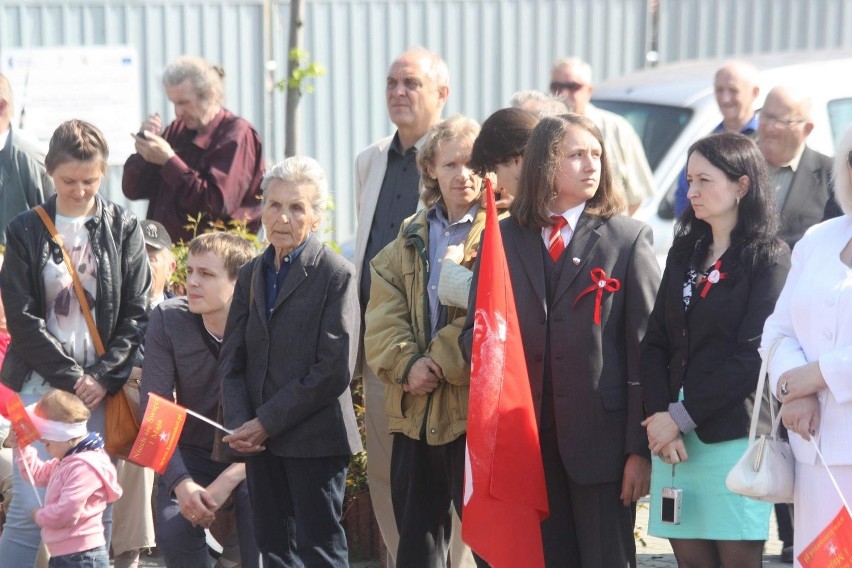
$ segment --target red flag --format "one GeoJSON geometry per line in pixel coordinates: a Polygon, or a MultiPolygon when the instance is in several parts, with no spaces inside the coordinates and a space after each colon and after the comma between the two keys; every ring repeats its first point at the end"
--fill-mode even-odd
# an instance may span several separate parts
{"type": "Polygon", "coordinates": [[[187,409],[151,392],[138,435],[131,449],[128,459],[141,466],[152,468],[162,475],[175,450],[183,427],[186,422],[187,409]]]}
{"type": "Polygon", "coordinates": [[[517,316],[491,185],[486,181],[487,201],[486,226],[481,245],[473,344],[467,432],[467,446],[462,534],[465,542],[494,568],[523,566],[532,568],[545,566],[540,524],[548,514],[548,504],[538,431],[517,316]]]}
{"type": "Polygon", "coordinates": [[[12,390],[4,384],[0,383],[0,415],[1,415],[9,420],[9,414],[7,408],[8,401],[18,396],[16,392],[12,390]]]}
{"type": "Polygon", "coordinates": [[[3,403],[5,410],[17,437],[19,447],[22,448],[40,439],[41,435],[26,410],[18,394],[12,391],[12,395],[3,403]]]}
{"type": "Polygon", "coordinates": [[[798,560],[803,568],[852,568],[852,519],[844,505],[837,515],[803,552],[799,554],[798,560]]]}

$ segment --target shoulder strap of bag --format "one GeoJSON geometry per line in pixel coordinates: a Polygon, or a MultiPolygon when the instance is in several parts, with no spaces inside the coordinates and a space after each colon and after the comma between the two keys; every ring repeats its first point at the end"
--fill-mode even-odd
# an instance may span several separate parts
{"type": "Polygon", "coordinates": [[[73,282],[74,287],[77,297],[98,356],[103,356],[105,349],[95,323],[82,285],[80,281],[76,270],[65,248],[60,235],[46,210],[41,205],[33,208],[39,216],[53,239],[61,249],[63,258],[73,282]]]}
{"type": "MultiPolygon", "coordinates": [[[[770,347],[762,361],[758,382],[755,394],[755,401],[753,408],[749,434],[749,443],[753,442],[756,438],[758,424],[760,412],[763,400],[764,385],[768,391],[771,387],[766,379],[768,374],[768,367],[776,349],[782,340],[780,337],[770,347]]],[[[772,394],[770,390],[769,395],[770,417],[772,425],[772,430],[771,434],[774,434],[777,428],[774,405],[772,403],[772,394]]]]}

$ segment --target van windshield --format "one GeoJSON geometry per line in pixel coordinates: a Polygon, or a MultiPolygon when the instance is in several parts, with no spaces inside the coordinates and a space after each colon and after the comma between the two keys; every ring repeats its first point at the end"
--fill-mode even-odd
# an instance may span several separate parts
{"type": "Polygon", "coordinates": [[[631,124],[638,134],[642,142],[650,168],[655,170],[674,142],[691,119],[693,112],[690,108],[621,101],[603,100],[593,99],[594,105],[622,116],[631,124]]]}

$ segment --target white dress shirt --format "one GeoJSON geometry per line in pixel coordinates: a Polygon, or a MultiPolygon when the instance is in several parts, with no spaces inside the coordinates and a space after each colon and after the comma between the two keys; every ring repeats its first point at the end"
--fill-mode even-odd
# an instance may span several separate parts
{"type": "MultiPolygon", "coordinates": [[[[551,212],[549,216],[560,215],[566,220],[566,224],[562,228],[560,232],[563,242],[565,248],[567,248],[575,230],[580,217],[585,207],[585,201],[583,203],[573,208],[566,210],[560,214],[551,212]]],[[[549,249],[550,237],[552,226],[548,226],[541,229],[541,235],[546,249],[549,249]]]]}

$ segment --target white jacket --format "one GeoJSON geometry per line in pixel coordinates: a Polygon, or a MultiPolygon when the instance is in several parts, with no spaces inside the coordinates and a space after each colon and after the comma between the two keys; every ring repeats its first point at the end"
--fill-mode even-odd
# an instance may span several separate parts
{"type": "MultiPolygon", "coordinates": [[[[364,258],[377,203],[388,164],[388,152],[394,136],[392,135],[376,142],[368,147],[358,154],[355,165],[355,201],[357,220],[354,255],[352,261],[356,268],[356,281],[360,282],[364,262],[364,258]]],[[[425,134],[414,144],[419,151],[425,141],[425,134]]],[[[417,211],[423,207],[422,201],[418,201],[417,211]]],[[[419,188],[421,195],[424,189],[421,181],[419,188]]]]}
{"type": "MultiPolygon", "coordinates": [[[[812,227],[797,244],[792,255],[792,267],[773,314],[767,319],[763,332],[761,352],[764,356],[769,347],[780,337],[781,341],[769,366],[769,376],[773,392],[777,392],[779,376],[789,370],[817,360],[828,388],[818,393],[821,417],[817,438],[821,452],[829,465],[852,465],[852,270],[841,262],[839,255],[852,236],[852,217],[844,215],[812,227]]],[[[790,431],[790,440],[797,461],[814,465],[816,454],[811,444],[790,431]]]]}

